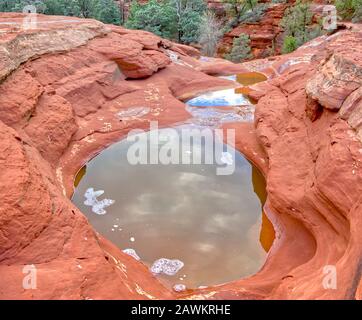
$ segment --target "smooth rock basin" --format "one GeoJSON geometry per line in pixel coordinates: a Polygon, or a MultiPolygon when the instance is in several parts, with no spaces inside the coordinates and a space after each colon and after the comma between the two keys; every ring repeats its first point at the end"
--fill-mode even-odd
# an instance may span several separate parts
{"type": "Polygon", "coordinates": [[[186,109],[194,118],[189,122],[203,126],[212,126],[216,127],[224,123],[237,122],[253,122],[254,118],[255,107],[253,103],[245,94],[250,90],[248,86],[267,80],[267,78],[264,74],[256,72],[248,72],[248,73],[229,75],[230,76],[220,76],[220,78],[226,79],[235,82],[237,87],[233,88],[206,92],[186,101],[186,109]]]}
{"type": "MultiPolygon", "coordinates": [[[[217,164],[175,164],[167,165],[159,164],[131,165],[126,156],[132,142],[125,139],[106,149],[83,167],[75,181],[75,191],[72,200],[88,218],[96,230],[134,258],[139,259],[153,270],[152,265],[159,259],[164,258],[181,262],[175,270],[177,274],[156,274],[167,286],[184,285],[188,288],[215,285],[249,276],[258,271],[264,262],[269,245],[261,244],[262,204],[265,192],[265,183],[261,174],[237,150],[232,160],[235,170],[232,175],[217,175],[215,170],[221,166],[217,164]],[[90,204],[91,196],[97,201],[95,206],[90,204]],[[97,205],[106,203],[102,212],[97,205]]],[[[162,148],[166,140],[170,137],[166,129],[161,129],[159,144],[148,149],[162,148]]],[[[195,141],[192,145],[192,152],[201,151],[204,156],[208,151],[204,143],[195,141]]],[[[147,146],[149,147],[150,138],[149,133],[141,133],[147,146]]],[[[181,141],[181,153],[192,154],[181,141]]],[[[221,140],[216,140],[215,145],[224,146],[221,140]]]]}

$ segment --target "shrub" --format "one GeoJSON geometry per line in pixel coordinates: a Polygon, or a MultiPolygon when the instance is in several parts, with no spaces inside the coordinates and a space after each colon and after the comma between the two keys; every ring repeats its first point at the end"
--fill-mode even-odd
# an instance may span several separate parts
{"type": "Polygon", "coordinates": [[[281,26],[283,27],[284,31],[284,39],[283,52],[291,52],[293,51],[306,42],[311,40],[323,34],[321,26],[317,25],[313,26],[312,23],[313,14],[310,9],[310,4],[301,0],[297,0],[296,4],[292,7],[287,9],[281,22],[281,26]]]}
{"type": "Polygon", "coordinates": [[[243,13],[239,18],[239,23],[254,23],[259,22],[265,13],[265,12],[268,8],[268,4],[263,3],[259,3],[261,4],[256,5],[253,10],[249,10],[243,13]]]}
{"type": "Polygon", "coordinates": [[[285,54],[290,53],[296,50],[298,47],[297,39],[295,37],[291,36],[286,36],[284,39],[282,51],[284,55],[285,54]]]}
{"type": "Polygon", "coordinates": [[[306,36],[307,26],[311,24],[313,15],[310,9],[309,4],[298,0],[296,4],[292,7],[287,9],[281,22],[281,24],[284,29],[286,36],[292,36],[296,38],[300,38],[302,42],[306,36]]]}
{"type": "Polygon", "coordinates": [[[226,5],[227,10],[231,16],[233,16],[237,18],[238,19],[246,12],[251,9],[253,11],[258,2],[258,0],[223,0],[223,1],[226,5]]]}
{"type": "Polygon", "coordinates": [[[336,0],[335,3],[337,9],[340,16],[344,19],[349,20],[353,20],[354,22],[358,22],[362,21],[362,0],[336,0]]]}
{"type": "Polygon", "coordinates": [[[144,30],[152,32],[159,36],[171,39],[175,37],[177,32],[177,27],[175,23],[176,16],[169,2],[162,4],[155,0],[150,0],[147,4],[143,5],[139,5],[137,1],[133,1],[130,8],[130,13],[127,21],[125,25],[127,28],[144,30]]]}
{"type": "Polygon", "coordinates": [[[249,36],[246,34],[241,34],[241,35],[233,40],[233,45],[230,53],[225,55],[225,58],[231,61],[236,63],[241,62],[252,57],[251,53],[250,40],[249,36]]]}
{"type": "Polygon", "coordinates": [[[160,36],[181,42],[187,43],[196,42],[199,36],[198,31],[206,6],[203,0],[168,0],[164,1],[150,0],[148,3],[140,5],[135,0],[131,5],[129,17],[125,25],[129,28],[134,29],[140,29],[150,31],[160,36]]]}
{"type": "Polygon", "coordinates": [[[215,54],[219,39],[223,36],[223,31],[221,27],[221,24],[216,18],[212,11],[207,11],[203,17],[200,25],[199,32],[199,43],[202,49],[201,50],[204,55],[210,56],[214,56],[215,54]]]}
{"type": "Polygon", "coordinates": [[[120,24],[121,22],[121,16],[120,11],[116,4],[113,0],[0,0],[0,11],[7,12],[21,12],[25,6],[30,4],[36,6],[38,13],[43,13],[51,15],[59,15],[74,16],[97,19],[105,23],[120,24]]]}

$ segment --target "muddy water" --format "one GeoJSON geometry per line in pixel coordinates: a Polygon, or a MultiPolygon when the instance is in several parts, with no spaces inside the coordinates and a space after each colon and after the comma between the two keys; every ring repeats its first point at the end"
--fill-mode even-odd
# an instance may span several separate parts
{"type": "MultiPolygon", "coordinates": [[[[215,158],[213,164],[174,164],[170,165],[154,164],[132,165],[126,157],[133,143],[124,139],[105,150],[79,171],[74,183],[76,189],[72,201],[84,212],[95,229],[127,253],[146,264],[165,285],[192,288],[221,284],[254,274],[262,265],[274,239],[274,228],[261,210],[266,198],[265,182],[260,172],[254,167],[238,152],[232,149],[232,156],[221,161],[215,158]],[[217,175],[219,166],[231,166],[234,170],[230,175],[217,175]]],[[[226,122],[253,121],[254,106],[242,93],[246,86],[265,80],[265,76],[257,73],[230,76],[226,78],[241,84],[239,88],[211,92],[203,94],[187,102],[187,110],[194,116],[187,124],[177,127],[178,133],[182,129],[215,128],[226,122]]],[[[139,134],[149,162],[151,151],[158,153],[166,142],[182,152],[178,155],[179,160],[186,154],[191,157],[200,152],[204,159],[205,155],[214,155],[213,150],[209,150],[203,141],[195,141],[191,146],[185,145],[183,140],[170,136],[168,130],[161,130],[159,139],[156,144],[151,146],[149,133],[139,134]]],[[[215,144],[227,150],[221,139],[217,139],[215,144]]]]}
{"type": "Polygon", "coordinates": [[[267,80],[267,78],[264,74],[257,72],[245,72],[247,73],[235,74],[237,75],[224,76],[220,77],[222,78],[230,80],[235,81],[244,86],[249,86],[257,83],[262,82],[267,80]]]}
{"type": "Polygon", "coordinates": [[[197,125],[206,126],[211,126],[216,127],[224,123],[231,122],[253,122],[255,108],[251,103],[244,95],[237,92],[237,89],[228,89],[224,90],[221,90],[209,92],[198,96],[186,102],[186,110],[194,117],[189,121],[197,125]]]}
{"type": "MultiPolygon", "coordinates": [[[[125,139],[109,147],[92,160],[80,172],[76,180],[76,189],[72,200],[82,210],[96,230],[123,250],[133,249],[143,263],[150,267],[160,258],[177,259],[183,263],[183,267],[174,275],[157,275],[167,286],[172,287],[177,284],[183,284],[190,288],[220,284],[254,274],[262,265],[266,255],[265,246],[261,244],[262,204],[264,200],[265,186],[262,175],[238,151],[233,158],[235,169],[234,174],[221,176],[216,174],[217,164],[171,165],[154,164],[142,165],[130,165],[126,157],[131,143],[125,139]],[[99,202],[105,199],[114,201],[101,212],[93,207],[85,204],[89,199],[87,192],[91,187],[95,191],[104,190],[103,194],[98,195],[99,202]]],[[[196,152],[201,149],[203,155],[208,152],[204,143],[194,142],[192,152],[196,152]]],[[[182,152],[190,152],[181,142],[182,152]]],[[[144,144],[150,147],[148,134],[144,144]]],[[[163,139],[156,148],[161,148],[163,139]]],[[[220,139],[216,144],[222,144],[220,139]]]]}
{"type": "Polygon", "coordinates": [[[267,78],[264,74],[256,72],[247,72],[249,73],[238,74],[227,76],[220,77],[222,78],[233,81],[237,84],[237,87],[233,89],[220,90],[207,92],[187,101],[186,100],[187,110],[193,117],[189,122],[199,125],[216,127],[224,123],[231,122],[252,122],[254,119],[254,115],[255,109],[254,102],[249,100],[244,94],[250,90],[248,86],[267,80],[267,78]]]}

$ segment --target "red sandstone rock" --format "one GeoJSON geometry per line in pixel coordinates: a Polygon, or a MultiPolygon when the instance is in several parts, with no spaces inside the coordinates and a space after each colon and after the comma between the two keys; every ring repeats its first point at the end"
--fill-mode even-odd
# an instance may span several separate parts
{"type": "Polygon", "coordinates": [[[164,54],[155,50],[144,50],[145,47],[143,43],[128,39],[126,37],[116,34],[112,34],[108,38],[104,38],[93,41],[91,48],[95,51],[103,54],[108,59],[117,63],[124,75],[128,78],[142,78],[147,77],[158,71],[160,69],[165,67],[170,63],[170,59],[164,54]]]}
{"type": "MultiPolygon", "coordinates": [[[[173,297],[173,293],[166,290],[160,282],[149,273],[147,267],[125,254],[94,232],[82,213],[74,207],[65,195],[71,192],[74,175],[81,165],[102,148],[120,138],[133,128],[147,128],[149,120],[158,120],[162,127],[189,118],[184,106],[173,94],[183,95],[196,89],[203,91],[209,88],[231,86],[229,81],[210,77],[189,67],[171,65],[166,50],[174,46],[179,54],[195,53],[193,49],[173,44],[150,34],[148,42],[142,31],[132,40],[123,41],[120,33],[102,34],[84,46],[75,46],[58,53],[47,51],[36,60],[31,60],[31,47],[24,47],[29,60],[15,70],[0,86],[0,126],[1,172],[0,191],[2,202],[0,209],[0,271],[2,275],[0,282],[0,299],[149,299],[173,297]],[[121,48],[134,50],[133,61],[128,50],[125,60],[137,67],[132,75],[141,76],[151,75],[161,67],[166,67],[162,76],[149,80],[127,81],[117,63],[113,61],[114,57],[123,59],[121,48]],[[24,275],[22,271],[25,264],[35,264],[38,274],[38,291],[25,291],[22,286],[24,275]],[[121,121],[116,114],[124,108],[146,106],[151,110],[144,118],[131,121],[121,121]],[[181,88],[178,84],[183,77],[196,81],[195,85],[187,85],[181,88]]],[[[47,41],[51,41],[51,30],[74,27],[73,22],[65,22],[64,18],[39,16],[42,27],[41,32],[47,41]]],[[[23,15],[5,14],[7,21],[21,21],[23,15]]],[[[104,26],[94,22],[94,26],[103,30],[104,26]]],[[[20,49],[16,56],[23,56],[20,49]]],[[[87,21],[91,28],[93,22],[87,21]]]]}
{"type": "MultiPolygon", "coordinates": [[[[362,66],[354,54],[350,61],[347,56],[342,53],[341,55],[333,54],[326,63],[322,65],[316,74],[307,84],[306,89],[309,96],[313,99],[318,101],[323,107],[335,110],[339,110],[345,100],[350,94],[361,86],[362,82],[362,66]]],[[[362,52],[362,48],[358,44],[355,48],[357,55],[362,52]]]]}
{"type": "Polygon", "coordinates": [[[78,127],[76,123],[72,106],[68,101],[61,97],[56,95],[46,96],[48,95],[43,95],[38,104],[35,113],[24,129],[28,136],[30,136],[36,147],[45,159],[49,161],[49,163],[54,164],[58,161],[65,149],[67,148],[73,134],[77,131],[78,127]]]}
{"type": "Polygon", "coordinates": [[[27,73],[22,70],[18,76],[11,75],[5,83],[0,88],[0,118],[5,124],[10,125],[24,121],[26,121],[33,113],[39,98],[43,91],[43,89],[40,84],[27,73]]]}
{"type": "Polygon", "coordinates": [[[280,22],[286,9],[293,2],[288,2],[290,3],[270,4],[268,8],[262,17],[261,20],[255,23],[247,23],[239,25],[229,32],[225,34],[218,48],[218,56],[222,57],[225,53],[229,52],[233,43],[233,39],[243,33],[249,35],[251,42],[250,44],[254,58],[263,58],[271,55],[280,54],[281,44],[278,38],[277,38],[281,31],[280,22]],[[273,48],[275,51],[271,52],[273,48]]]}
{"type": "MultiPolygon", "coordinates": [[[[0,299],[169,299],[174,298],[197,299],[361,299],[362,209],[362,149],[358,134],[360,127],[360,87],[351,90],[350,83],[345,87],[340,75],[358,82],[360,54],[360,29],[343,31],[332,37],[318,39],[290,55],[241,65],[242,69],[263,71],[270,76],[269,81],[249,87],[257,102],[255,124],[229,124],[224,127],[236,129],[236,147],[260,168],[266,176],[268,196],[264,211],[275,227],[276,238],[260,271],[251,277],[214,287],[187,291],[184,295],[171,292],[149,273],[146,266],[125,254],[93,230],[82,213],[69,201],[76,172],[88,160],[104,148],[123,137],[133,128],[147,129],[150,120],[157,120],[162,127],[186,120],[189,116],[181,100],[203,91],[234,86],[230,81],[212,77],[199,70],[218,75],[222,62],[205,64],[189,56],[193,52],[151,35],[115,27],[110,34],[100,33],[94,40],[88,39],[85,45],[70,47],[64,52],[41,55],[35,61],[29,56],[0,86],[0,196],[0,299]],[[36,265],[38,272],[38,290],[23,290],[23,267],[26,263],[36,265]],[[336,266],[338,283],[335,290],[323,288],[325,266],[336,266]],[[132,107],[146,108],[148,113],[136,119],[120,119],[117,113],[132,107]],[[338,92],[336,100],[324,86],[323,79],[329,79],[338,92]],[[179,54],[180,58],[174,62],[169,61],[166,49],[179,54]],[[127,71],[142,79],[126,81],[127,71]],[[333,56],[339,57],[341,64],[329,64],[333,56]],[[321,89],[316,91],[309,84],[313,82],[321,89]],[[316,74],[322,69],[322,79],[316,74]],[[123,53],[119,48],[129,48],[123,53]]],[[[49,27],[44,23],[41,33],[49,34],[49,28],[64,28],[65,18],[40,16],[41,21],[60,20],[49,27]]],[[[5,14],[5,19],[18,21],[23,15],[5,14]]],[[[227,62],[230,72],[236,67],[227,62]]],[[[104,29],[96,22],[96,28],[104,29]]]]}
{"type": "Polygon", "coordinates": [[[339,113],[342,119],[347,120],[348,124],[357,131],[358,138],[362,141],[362,87],[356,90],[347,97],[342,106],[339,113]]]}
{"type": "Polygon", "coordinates": [[[196,69],[207,74],[216,76],[223,75],[237,74],[239,73],[246,72],[249,70],[244,67],[240,65],[232,63],[229,61],[221,59],[215,58],[205,58],[208,59],[199,65],[196,69]]]}
{"type": "Polygon", "coordinates": [[[24,29],[24,25],[27,21],[24,15],[7,13],[1,15],[0,36],[0,81],[18,67],[22,63],[28,60],[44,54],[70,50],[83,45],[89,40],[95,37],[106,34],[109,30],[102,23],[90,20],[80,19],[73,17],[66,17],[36,16],[37,21],[34,20],[36,30],[32,26],[28,29],[24,29]],[[17,49],[22,47],[22,51],[17,49]]]}

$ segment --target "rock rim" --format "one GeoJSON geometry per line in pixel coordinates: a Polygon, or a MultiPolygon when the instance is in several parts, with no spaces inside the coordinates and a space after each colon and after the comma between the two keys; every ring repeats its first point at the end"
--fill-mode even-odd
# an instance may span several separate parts
{"type": "Polygon", "coordinates": [[[65,17],[38,16],[39,27],[28,32],[17,28],[25,16],[18,14],[0,14],[0,20],[9,23],[0,25],[0,51],[5,52],[4,59],[12,59],[12,64],[0,64],[0,140],[1,168],[0,191],[2,202],[0,206],[0,299],[361,299],[362,223],[362,173],[360,63],[362,55],[361,41],[362,27],[357,25],[331,36],[314,40],[292,54],[237,66],[221,60],[203,62],[195,49],[178,45],[146,32],[126,30],[120,27],[106,26],[91,20],[68,21],[65,17]],[[255,123],[230,123],[223,127],[236,129],[236,147],[261,169],[266,177],[268,196],[264,211],[272,222],[276,233],[276,239],[261,270],[251,277],[222,285],[177,293],[167,289],[150,273],[145,265],[129,256],[93,230],[85,217],[69,200],[73,190],[74,176],[82,165],[106,147],[125,136],[132,129],[147,129],[150,121],[157,120],[162,128],[190,119],[182,99],[204,91],[235,86],[231,81],[209,76],[230,73],[248,71],[260,71],[269,76],[268,81],[250,87],[249,95],[257,101],[255,123]],[[24,268],[27,264],[37,267],[37,290],[23,290],[24,268]],[[117,114],[132,108],[146,108],[148,112],[133,119],[120,119],[117,114]],[[337,288],[330,288],[325,280],[328,270],[337,271],[337,288]],[[7,49],[13,39],[20,39],[11,51],[7,49]],[[38,43],[39,34],[45,39],[38,43]],[[76,39],[64,37],[70,34],[76,39]]]}

